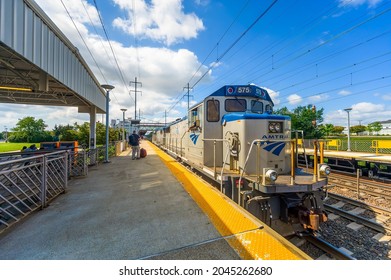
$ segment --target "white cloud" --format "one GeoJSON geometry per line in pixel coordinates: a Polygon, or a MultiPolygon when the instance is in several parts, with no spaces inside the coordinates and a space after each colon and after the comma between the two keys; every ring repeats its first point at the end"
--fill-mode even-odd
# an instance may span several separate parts
{"type": "Polygon", "coordinates": [[[280,93],[268,88],[264,87],[261,88],[265,89],[268,92],[275,106],[279,105],[281,101],[280,101],[279,97],[278,99],[280,93]]]}
{"type": "MultiPolygon", "coordinates": [[[[129,86],[129,81],[133,81],[136,76],[143,86],[136,89],[143,92],[137,95],[137,116],[141,110],[141,116],[150,120],[159,121],[164,120],[164,112],[169,109],[167,120],[172,120],[185,115],[183,108],[187,108],[187,104],[181,108],[180,104],[171,109],[172,105],[178,100],[174,98],[184,94],[183,88],[199,67],[200,63],[197,56],[192,52],[186,49],[175,49],[152,47],[140,47],[126,46],[113,40],[111,43],[125,80],[124,84],[113,57],[108,42],[96,34],[91,33],[93,29],[87,28],[90,23],[83,6],[80,0],[63,0],[75,21],[85,41],[99,66],[99,70],[85,46],[60,1],[36,0],[37,4],[44,10],[57,26],[71,41],[79,50],[84,59],[95,75],[100,83],[114,84],[115,88],[110,94],[110,119],[123,119],[121,108],[127,108],[126,118],[130,117],[134,118],[135,105],[134,100],[133,86],[129,86]]],[[[15,126],[19,118],[30,116],[43,119],[51,130],[55,124],[72,124],[76,122],[81,123],[89,121],[89,114],[78,113],[76,107],[53,107],[22,105],[7,105],[0,107],[0,131],[5,126],[10,129],[15,126]]],[[[180,1],[171,1],[155,1],[165,3],[171,7],[176,3],[177,12],[181,11],[180,1]]],[[[207,70],[209,66],[203,65],[193,80],[198,78],[207,70]]],[[[189,25],[184,19],[187,15],[180,12],[178,22],[189,25]]],[[[209,72],[199,84],[206,83],[212,79],[209,72]]],[[[87,11],[96,9],[84,1],[87,11]]],[[[90,15],[93,21],[98,20],[92,11],[90,15]]],[[[162,4],[156,3],[156,9],[162,9],[162,4]]],[[[170,11],[166,11],[171,17],[175,15],[170,11]]],[[[131,5],[132,1],[123,1],[123,6],[125,2],[131,5]]],[[[100,113],[96,119],[101,121],[100,113]]],[[[136,0],[136,6],[142,2],[136,0]]]]}
{"type": "Polygon", "coordinates": [[[391,101],[391,93],[383,95],[382,94],[381,98],[386,101],[391,101]]]}
{"type": "Polygon", "coordinates": [[[197,37],[199,31],[205,30],[202,20],[197,17],[194,13],[188,14],[184,13],[181,0],[153,0],[149,2],[142,0],[129,1],[127,0],[113,0],[119,7],[127,12],[127,18],[122,18],[118,17],[114,20],[113,25],[118,28],[129,34],[158,41],[163,42],[168,46],[183,40],[188,40],[197,37]]]}
{"type": "Polygon", "coordinates": [[[287,99],[290,105],[297,105],[301,103],[302,103],[303,99],[302,97],[297,94],[291,94],[287,99]]]}
{"type": "Polygon", "coordinates": [[[339,95],[346,96],[351,94],[351,92],[347,90],[342,90],[338,92],[339,95]]]}
{"type": "Polygon", "coordinates": [[[328,99],[329,97],[329,95],[325,94],[318,94],[320,95],[316,95],[308,97],[308,99],[310,102],[311,103],[316,103],[324,101],[328,99]]]}
{"type": "MultiPolygon", "coordinates": [[[[387,108],[384,104],[377,104],[366,102],[360,102],[351,106],[352,109],[349,114],[350,116],[351,125],[358,125],[361,121],[361,124],[365,125],[372,122],[377,121],[381,121],[386,120],[391,118],[391,108],[387,108]]],[[[335,125],[347,126],[347,112],[342,109],[336,111],[330,112],[324,116],[324,123],[331,123],[335,125]]]]}
{"type": "Polygon", "coordinates": [[[351,6],[356,7],[364,4],[368,4],[369,7],[374,7],[381,2],[383,1],[381,0],[339,0],[340,6],[351,6]]]}
{"type": "Polygon", "coordinates": [[[200,6],[205,6],[209,5],[210,1],[211,0],[195,0],[195,3],[200,6]]]}
{"type": "Polygon", "coordinates": [[[382,104],[375,104],[367,102],[360,102],[362,103],[358,103],[352,106],[352,111],[354,110],[360,114],[371,113],[380,112],[385,110],[385,106],[382,104]]]}

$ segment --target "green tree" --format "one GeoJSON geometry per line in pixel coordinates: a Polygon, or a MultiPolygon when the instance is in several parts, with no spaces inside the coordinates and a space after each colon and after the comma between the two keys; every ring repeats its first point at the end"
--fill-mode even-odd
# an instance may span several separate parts
{"type": "Polygon", "coordinates": [[[322,134],[326,136],[326,137],[330,136],[333,132],[334,128],[334,125],[330,124],[322,124],[318,127],[322,134]]]}
{"type": "Polygon", "coordinates": [[[334,126],[333,129],[332,133],[335,134],[339,135],[340,134],[342,133],[345,128],[346,127],[340,126],[334,126]]]}
{"type": "MultiPolygon", "coordinates": [[[[90,134],[90,127],[89,123],[86,122],[82,125],[77,125],[78,136],[79,144],[88,146],[89,142],[90,134]]],[[[105,125],[101,123],[97,123],[96,126],[96,137],[95,141],[97,145],[104,145],[106,142],[106,127],[105,125]]],[[[109,128],[109,142],[119,140],[119,129],[109,128]]]]}
{"type": "Polygon", "coordinates": [[[367,128],[367,132],[368,130],[370,133],[374,132],[378,133],[382,128],[382,124],[381,126],[380,122],[373,122],[375,123],[368,124],[367,128]]]}
{"type": "Polygon", "coordinates": [[[365,127],[367,126],[358,125],[350,127],[350,132],[353,133],[359,134],[360,133],[366,131],[367,128],[365,127]]]}
{"type": "Polygon", "coordinates": [[[41,119],[36,120],[34,117],[29,116],[19,120],[15,128],[10,129],[13,131],[12,136],[9,140],[12,142],[26,142],[30,143],[35,142],[50,141],[52,138],[49,132],[44,130],[47,126],[43,120],[41,119]]]}
{"type": "Polygon", "coordinates": [[[287,115],[291,117],[292,126],[292,130],[302,130],[305,138],[319,138],[323,135],[321,131],[317,128],[317,123],[321,123],[323,120],[323,113],[324,109],[316,110],[315,106],[309,105],[305,106],[300,106],[294,109],[293,112],[289,111],[286,107],[284,107],[275,111],[275,114],[287,115]]]}
{"type": "Polygon", "coordinates": [[[71,141],[78,140],[78,135],[76,127],[68,124],[69,125],[55,125],[53,131],[52,131],[55,137],[55,140],[60,141],[71,141]]]}

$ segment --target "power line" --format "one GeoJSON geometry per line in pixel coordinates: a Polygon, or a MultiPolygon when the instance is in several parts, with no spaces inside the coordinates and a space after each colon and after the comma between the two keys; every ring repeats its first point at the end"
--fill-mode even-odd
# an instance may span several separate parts
{"type": "MultiPolygon", "coordinates": [[[[77,27],[77,26],[74,21],[63,1],[64,0],[61,0],[61,2],[68,15],[72,22],[79,35],[83,42],[87,50],[91,56],[96,65],[100,72],[102,76],[105,81],[106,85],[107,83],[107,82],[106,78],[98,64],[95,58],[90,49],[86,43],[82,35],[77,27]]],[[[119,104],[118,100],[115,94],[113,94],[113,95],[117,102],[119,104]]]]}
{"type": "Polygon", "coordinates": [[[217,42],[213,48],[206,57],[203,61],[199,66],[190,79],[188,83],[189,85],[191,81],[199,71],[211,54],[217,49],[218,49],[219,44],[223,39],[228,32],[236,21],[237,21],[240,16],[250,1],[251,0],[248,0],[242,7],[240,11],[235,18],[231,23],[217,42]]]}
{"type": "Polygon", "coordinates": [[[192,87],[194,88],[206,75],[214,66],[216,64],[236,45],[247,33],[248,31],[252,29],[255,25],[264,15],[268,13],[268,12],[278,1],[279,0],[274,0],[267,8],[264,12],[260,14],[254,22],[237,38],[223,53],[223,54],[218,57],[215,62],[213,62],[211,66],[208,67],[207,71],[194,83],[192,87]]]}
{"type": "Polygon", "coordinates": [[[138,47],[138,40],[136,30],[137,32],[136,23],[135,5],[135,0],[132,0],[132,11],[133,21],[134,37],[136,53],[137,63],[138,77],[142,78],[141,77],[140,72],[140,61],[138,47]]]}
{"type": "MultiPolygon", "coordinates": [[[[362,85],[374,82],[391,78],[391,75],[386,75],[388,76],[383,76],[376,78],[360,82],[353,85],[351,84],[347,86],[348,85],[341,86],[343,87],[338,87],[325,91],[320,92],[303,97],[302,97],[295,99],[289,100],[292,101],[296,101],[300,100],[304,98],[308,98],[320,95],[327,93],[334,92],[338,90],[345,89],[350,86],[355,86],[362,85]]],[[[289,103],[289,101],[284,102],[280,103],[281,104],[289,103]]],[[[367,93],[367,90],[366,91],[367,93]]]]}
{"type": "MultiPolygon", "coordinates": [[[[255,78],[256,79],[257,79],[266,75],[270,73],[274,70],[281,67],[286,65],[308,54],[313,52],[323,46],[330,43],[335,40],[349,33],[367,23],[391,11],[391,7],[377,14],[372,16],[361,22],[341,32],[329,39],[325,41],[310,49],[305,50],[294,57],[286,61],[277,67],[255,78]]],[[[278,60],[281,61],[282,59],[278,60]]]]}
{"type": "Polygon", "coordinates": [[[110,40],[101,16],[100,13],[99,9],[97,5],[96,0],[94,0],[94,4],[98,14],[103,30],[110,47],[111,51],[113,55],[113,57],[117,66],[117,68],[120,74],[120,76],[127,91],[129,91],[127,84],[124,78],[124,76],[120,67],[114,51],[110,40]]]}

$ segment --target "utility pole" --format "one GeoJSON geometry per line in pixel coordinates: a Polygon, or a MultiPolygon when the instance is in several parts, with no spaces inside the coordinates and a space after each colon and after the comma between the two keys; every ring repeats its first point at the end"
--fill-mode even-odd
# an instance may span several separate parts
{"type": "Polygon", "coordinates": [[[165,127],[167,124],[167,111],[165,109],[165,127]]]}
{"type": "Polygon", "coordinates": [[[135,87],[135,90],[134,91],[132,90],[135,94],[135,120],[137,120],[137,93],[140,92],[141,94],[141,91],[137,91],[137,85],[141,85],[139,86],[142,87],[142,83],[141,82],[137,82],[137,77],[135,77],[135,81],[130,81],[130,85],[131,87],[133,83],[135,87]]]}
{"type": "Polygon", "coordinates": [[[182,89],[187,89],[187,94],[184,96],[188,96],[187,97],[188,111],[189,109],[189,101],[190,93],[189,95],[190,89],[192,89],[194,88],[190,88],[189,83],[187,83],[187,86],[182,89]]]}

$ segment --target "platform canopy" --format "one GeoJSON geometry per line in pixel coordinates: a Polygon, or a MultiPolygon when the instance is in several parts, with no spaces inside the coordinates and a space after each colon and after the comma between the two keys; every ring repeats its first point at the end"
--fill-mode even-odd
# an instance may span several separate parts
{"type": "Polygon", "coordinates": [[[105,113],[106,94],[82,57],[79,52],[59,29],[33,0],[0,0],[0,103],[7,103],[78,107],[80,112],[89,113],[91,106],[96,106],[96,113],[105,113]]]}

